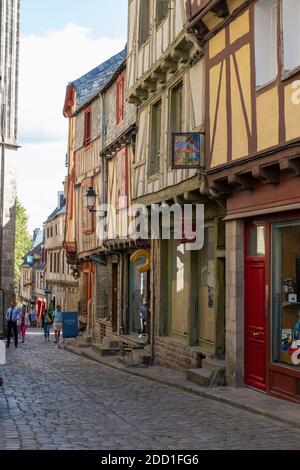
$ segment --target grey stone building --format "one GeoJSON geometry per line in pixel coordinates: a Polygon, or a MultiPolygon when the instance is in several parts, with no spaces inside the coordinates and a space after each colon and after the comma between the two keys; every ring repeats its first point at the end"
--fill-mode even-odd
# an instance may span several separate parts
{"type": "MultiPolygon", "coordinates": [[[[14,294],[14,256],[15,234],[15,211],[16,189],[16,151],[18,147],[17,140],[17,115],[18,93],[19,51],[20,21],[20,0],[0,0],[0,104],[0,141],[1,145],[0,170],[0,285],[2,296],[4,295],[4,307],[6,308],[14,294]]],[[[1,300],[0,305],[0,335],[2,334],[3,324],[2,318],[3,312],[3,304],[1,300]]]]}

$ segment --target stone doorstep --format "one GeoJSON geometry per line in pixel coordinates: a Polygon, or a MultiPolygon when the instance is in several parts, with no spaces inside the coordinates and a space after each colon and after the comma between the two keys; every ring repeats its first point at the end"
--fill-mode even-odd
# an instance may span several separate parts
{"type": "Polygon", "coordinates": [[[103,346],[102,344],[93,344],[92,347],[92,349],[96,352],[100,354],[100,356],[115,356],[120,354],[120,348],[118,347],[115,348],[103,346]]]}
{"type": "Polygon", "coordinates": [[[91,350],[81,350],[69,344],[65,344],[65,349],[80,356],[97,362],[106,367],[110,367],[121,372],[126,373],[147,379],[165,385],[177,388],[183,391],[205,398],[217,401],[256,414],[267,417],[276,421],[300,428],[300,421],[299,404],[279,399],[245,387],[234,388],[228,387],[208,388],[200,386],[187,380],[185,374],[182,372],[159,366],[145,367],[126,367],[123,362],[119,363],[120,357],[105,358],[91,350]]]}
{"type": "Polygon", "coordinates": [[[204,368],[200,368],[202,369],[188,369],[186,372],[187,376],[187,380],[191,381],[201,386],[208,387],[210,383],[210,380],[212,375],[212,371],[209,370],[204,368]]]}
{"type": "Polygon", "coordinates": [[[224,370],[224,373],[226,368],[225,360],[214,359],[209,357],[202,360],[202,367],[207,369],[211,371],[215,371],[224,370]]]}

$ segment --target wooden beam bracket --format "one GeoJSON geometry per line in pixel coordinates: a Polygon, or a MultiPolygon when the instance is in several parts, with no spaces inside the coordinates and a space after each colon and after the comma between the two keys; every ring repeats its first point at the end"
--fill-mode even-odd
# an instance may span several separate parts
{"type": "Polygon", "coordinates": [[[236,175],[238,174],[233,174],[228,176],[228,184],[231,186],[237,187],[241,190],[254,190],[255,188],[255,180],[252,176],[251,174],[244,174],[236,175]]]}
{"type": "Polygon", "coordinates": [[[263,183],[268,184],[277,184],[279,183],[280,175],[280,169],[278,164],[271,164],[273,165],[263,167],[259,166],[254,166],[252,169],[252,176],[256,179],[263,183]]]}
{"type": "Polygon", "coordinates": [[[293,158],[286,158],[281,160],[280,163],[280,171],[295,176],[300,176],[300,157],[297,157],[293,158]]]}

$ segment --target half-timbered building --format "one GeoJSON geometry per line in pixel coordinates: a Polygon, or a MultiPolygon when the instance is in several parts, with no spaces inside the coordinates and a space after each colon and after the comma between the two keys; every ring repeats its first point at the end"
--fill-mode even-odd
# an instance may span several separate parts
{"type": "Polygon", "coordinates": [[[206,169],[210,191],[217,197],[227,198],[226,231],[226,282],[227,286],[226,309],[226,348],[227,378],[230,383],[249,386],[288,399],[300,401],[300,335],[300,187],[299,183],[300,167],[300,51],[299,46],[300,0],[264,0],[190,1],[186,2],[190,31],[196,34],[200,45],[205,49],[206,59],[205,77],[206,83],[206,169]]]}
{"type": "MultiPolygon", "coordinates": [[[[129,0],[127,79],[126,98],[138,107],[136,149],[132,167],[132,197],[135,202],[150,207],[152,203],[169,207],[176,203],[181,207],[189,205],[195,208],[197,204],[205,204],[205,244],[202,250],[190,251],[185,240],[177,240],[174,236],[174,225],[171,218],[171,236],[169,240],[152,240],[151,246],[150,297],[149,311],[151,328],[153,334],[152,353],[156,363],[182,369],[193,369],[201,366],[202,359],[214,356],[220,359],[224,359],[224,323],[225,235],[223,219],[226,207],[221,201],[217,202],[209,191],[203,168],[205,162],[201,159],[195,163],[189,159],[178,159],[174,152],[173,140],[175,134],[183,139],[189,134],[191,145],[205,129],[204,85],[205,73],[204,50],[198,41],[196,31],[186,29],[187,17],[185,0],[129,0]]],[[[198,380],[208,384],[214,374],[206,370],[198,380]]],[[[207,364],[212,370],[223,363],[207,364]]]]}
{"type": "MultiPolygon", "coordinates": [[[[105,201],[104,188],[104,171],[101,166],[100,154],[102,129],[104,125],[103,104],[100,92],[110,80],[126,56],[126,51],[124,50],[67,86],[64,108],[64,114],[69,120],[68,155],[67,200],[65,238],[65,246],[68,263],[73,266],[73,270],[80,278],[80,304],[79,309],[80,321],[85,326],[87,334],[96,342],[99,337],[100,326],[99,319],[109,318],[108,306],[101,298],[99,287],[97,291],[97,277],[99,257],[104,253],[102,243],[97,234],[97,213],[88,209],[86,199],[87,190],[91,188],[96,194],[96,208],[105,201]],[[97,306],[97,296],[103,304],[97,306]]],[[[105,275],[101,282],[108,282],[105,275]]]]}

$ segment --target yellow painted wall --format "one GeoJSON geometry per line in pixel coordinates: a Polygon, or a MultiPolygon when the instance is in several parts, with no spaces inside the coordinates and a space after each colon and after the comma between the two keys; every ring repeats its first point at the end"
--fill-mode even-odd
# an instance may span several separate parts
{"type": "Polygon", "coordinates": [[[244,3],[244,0],[228,0],[227,5],[228,3],[229,12],[232,13],[234,11],[244,3]]]}
{"type": "Polygon", "coordinates": [[[224,50],[225,46],[225,29],[222,29],[219,33],[214,36],[209,42],[209,57],[211,58],[215,56],[223,50],[224,50]]]}
{"type": "Polygon", "coordinates": [[[249,20],[249,10],[248,10],[243,13],[243,14],[233,21],[230,25],[229,32],[230,30],[230,42],[233,43],[238,39],[240,38],[249,32],[250,27],[249,20]]]}
{"type": "MultiPolygon", "coordinates": [[[[237,76],[233,61],[233,57],[231,57],[231,93],[232,115],[232,159],[234,160],[249,155],[249,145],[247,132],[245,115],[243,111],[241,95],[239,91],[237,76]]],[[[248,124],[251,132],[252,109],[251,108],[251,87],[250,64],[250,45],[245,45],[235,55],[238,68],[239,79],[243,93],[242,93],[246,110],[248,124]]]]}
{"type": "MultiPolygon", "coordinates": [[[[293,101],[293,96],[297,90],[296,88],[292,89],[292,84],[290,84],[285,87],[285,112],[286,134],[286,140],[288,141],[300,137],[300,102],[298,105],[295,99],[293,101]]],[[[299,92],[298,95],[299,97],[299,92]]]]}
{"type": "Polygon", "coordinates": [[[222,22],[223,20],[223,18],[219,18],[212,12],[208,12],[202,19],[203,23],[207,26],[208,29],[212,29],[222,22]]]}
{"type": "MultiPolygon", "coordinates": [[[[217,119],[216,135],[212,157],[211,167],[217,166],[227,162],[227,120],[226,97],[226,65],[224,61],[222,76],[220,96],[220,101],[217,119]]],[[[221,63],[211,69],[210,74],[210,137],[211,139],[210,144],[212,147],[213,132],[216,113],[217,99],[221,67],[221,63]]]]}
{"type": "Polygon", "coordinates": [[[278,102],[278,94],[276,85],[275,87],[257,96],[257,125],[258,151],[263,150],[278,144],[279,115],[278,102]]]}

